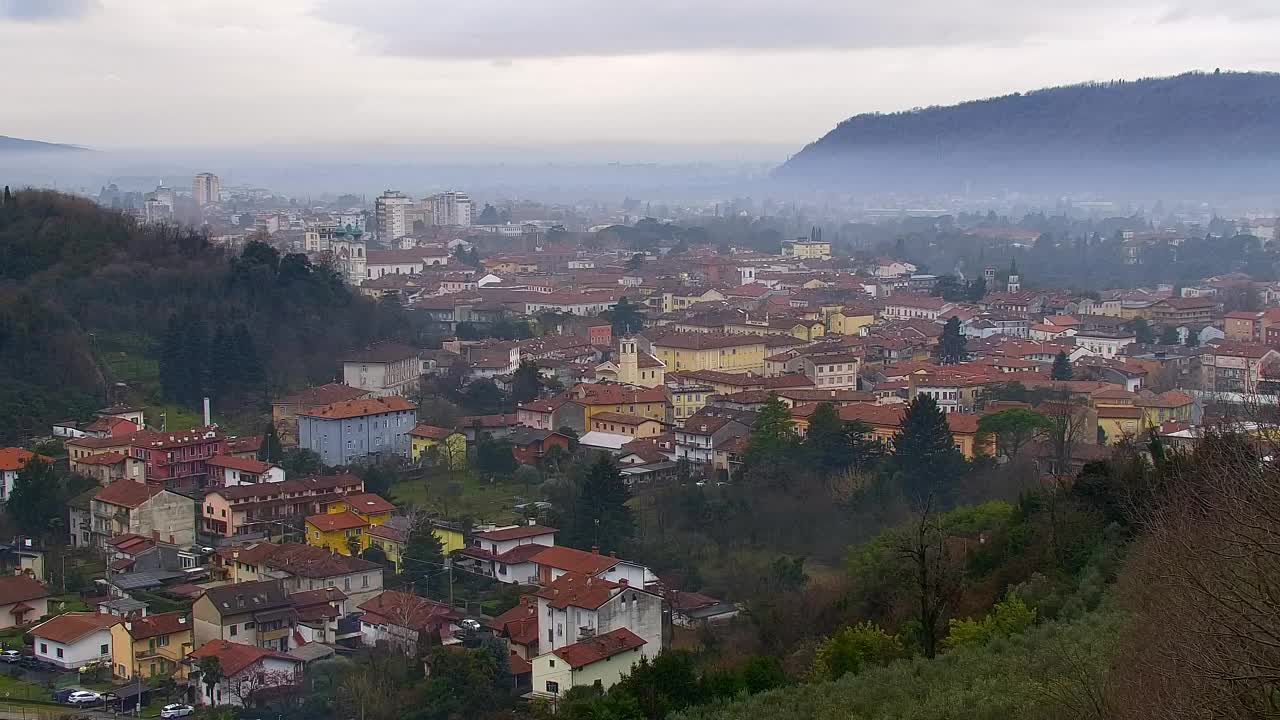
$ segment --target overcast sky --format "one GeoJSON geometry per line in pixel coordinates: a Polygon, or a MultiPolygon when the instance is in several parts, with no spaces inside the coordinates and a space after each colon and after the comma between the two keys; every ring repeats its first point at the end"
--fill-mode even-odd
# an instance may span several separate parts
{"type": "Polygon", "coordinates": [[[1067,3],[1038,0],[500,0],[0,0],[0,65],[5,68],[0,108],[0,134],[108,148],[297,145],[525,145],[638,142],[700,146],[728,141],[798,148],[852,114],[951,102],[1056,84],[1211,69],[1280,70],[1280,0],[1077,0],[1067,3]]]}

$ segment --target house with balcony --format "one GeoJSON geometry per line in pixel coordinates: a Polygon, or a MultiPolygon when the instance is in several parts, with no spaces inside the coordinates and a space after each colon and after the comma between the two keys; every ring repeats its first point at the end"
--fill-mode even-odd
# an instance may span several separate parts
{"type": "Polygon", "coordinates": [[[114,677],[122,679],[145,679],[175,675],[180,679],[186,676],[186,668],[181,662],[194,648],[192,623],[185,610],[137,617],[116,617],[116,623],[111,627],[112,671],[114,677]]]}
{"type": "Polygon", "coordinates": [[[359,477],[350,474],[324,475],[280,482],[212,489],[205,494],[200,510],[200,533],[222,537],[229,537],[257,531],[297,525],[307,516],[328,511],[329,506],[346,495],[364,493],[364,483],[359,477]]]}
{"type": "Polygon", "coordinates": [[[326,588],[341,589],[355,605],[383,591],[383,566],[355,557],[340,555],[325,549],[297,543],[284,543],[254,542],[241,547],[224,548],[220,552],[228,562],[233,582],[248,582],[274,579],[283,581],[287,590],[293,592],[326,588]]]}
{"type": "Polygon", "coordinates": [[[623,628],[604,634],[586,638],[578,642],[538,656],[532,661],[532,679],[533,697],[556,699],[575,687],[596,687],[606,690],[619,682],[644,655],[645,643],[639,636],[623,628]]]}
{"type": "Polygon", "coordinates": [[[685,460],[696,466],[716,467],[717,450],[723,448],[726,443],[749,434],[749,427],[731,417],[716,417],[704,414],[699,414],[685,420],[684,426],[674,429],[674,444],[676,460],[685,460]]]}
{"type": "Polygon", "coordinates": [[[409,432],[417,425],[415,404],[396,395],[335,403],[298,414],[299,446],[317,453],[326,466],[346,466],[373,458],[393,456],[408,457],[410,452],[409,432]]]}
{"type": "Polygon", "coordinates": [[[372,646],[384,641],[393,649],[412,655],[417,653],[420,640],[424,635],[434,636],[444,644],[455,644],[453,634],[459,630],[459,623],[464,616],[449,606],[414,594],[396,591],[385,591],[357,605],[362,614],[360,619],[363,645],[372,646]]]}
{"type": "Polygon", "coordinates": [[[191,610],[194,641],[198,648],[212,641],[226,641],[246,644],[284,652],[289,651],[292,631],[297,622],[294,602],[289,595],[284,581],[272,579],[253,582],[243,582],[211,588],[194,603],[191,610]]]}
{"type": "Polygon", "coordinates": [[[537,568],[530,559],[543,549],[554,546],[557,529],[532,524],[501,527],[473,533],[467,546],[459,551],[457,560],[464,569],[511,584],[536,584],[537,568]]]}
{"type": "Polygon", "coordinates": [[[646,644],[645,657],[660,652],[662,647],[663,601],[661,597],[642,588],[632,586],[626,578],[612,581],[585,574],[568,572],[536,591],[540,632],[539,653],[556,650],[586,639],[624,628],[641,637],[646,644]]]}
{"type": "MultiPolygon", "coordinates": [[[[342,359],[344,384],[373,397],[392,395],[403,396],[417,392],[422,366],[418,350],[398,343],[385,342],[349,353],[342,359]]],[[[299,407],[298,413],[307,412],[299,407]]]]}
{"type": "Polygon", "coordinates": [[[220,640],[214,640],[196,649],[187,658],[197,697],[196,704],[202,706],[222,706],[247,707],[255,705],[260,694],[266,696],[279,692],[281,688],[297,686],[302,682],[304,661],[279,651],[259,646],[220,640]],[[202,682],[199,676],[199,664],[204,657],[217,657],[223,678],[212,685],[202,682]]]}
{"type": "Polygon", "coordinates": [[[120,535],[131,534],[155,538],[173,545],[189,546],[195,543],[195,509],[193,501],[186,496],[166,490],[164,486],[121,479],[98,490],[90,501],[91,545],[100,548],[106,548],[108,540],[120,535]]]}
{"type": "Polygon", "coordinates": [[[285,481],[285,470],[277,465],[259,460],[225,455],[211,457],[207,462],[210,486],[233,487],[239,485],[250,485],[262,483],[276,483],[285,481]]]}

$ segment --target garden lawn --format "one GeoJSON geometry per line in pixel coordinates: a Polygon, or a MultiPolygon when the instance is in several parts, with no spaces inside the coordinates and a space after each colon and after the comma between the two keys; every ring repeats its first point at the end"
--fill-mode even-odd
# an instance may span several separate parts
{"type": "Polygon", "coordinates": [[[485,522],[504,524],[518,521],[519,517],[513,506],[527,500],[521,496],[525,488],[513,483],[489,483],[480,480],[471,473],[458,473],[455,483],[448,472],[429,471],[425,476],[403,480],[393,486],[391,492],[396,503],[405,506],[412,505],[441,515],[450,519],[467,517],[478,523],[485,522]]]}

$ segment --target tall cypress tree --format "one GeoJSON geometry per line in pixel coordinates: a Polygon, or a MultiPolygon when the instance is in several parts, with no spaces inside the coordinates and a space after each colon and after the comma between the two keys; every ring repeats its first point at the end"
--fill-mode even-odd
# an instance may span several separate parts
{"type": "Polygon", "coordinates": [[[922,393],[915,396],[903,417],[900,428],[893,441],[893,465],[908,501],[918,502],[932,495],[944,497],[950,494],[951,487],[965,471],[965,461],[956,445],[945,416],[933,398],[922,393]]]}
{"type": "Polygon", "coordinates": [[[936,348],[936,356],[939,363],[944,364],[957,364],[963,360],[966,352],[966,341],[961,331],[961,324],[958,317],[953,316],[946,323],[936,348]]]}
{"type": "Polygon", "coordinates": [[[284,453],[273,422],[268,422],[266,426],[261,444],[257,453],[257,460],[278,464],[283,460],[284,453]]]}
{"type": "Polygon", "coordinates": [[[252,336],[247,326],[243,323],[238,323],[235,328],[232,339],[234,362],[234,378],[244,389],[257,389],[262,385],[263,379],[262,363],[252,336]]]}
{"type": "Polygon", "coordinates": [[[182,370],[182,354],[183,332],[181,322],[177,314],[171,314],[166,327],[161,338],[160,346],[159,369],[162,394],[169,400],[180,400],[182,380],[184,374],[182,370]]]}
{"type": "Polygon", "coordinates": [[[214,397],[221,397],[225,395],[237,379],[236,359],[233,353],[230,335],[224,326],[219,325],[214,332],[209,351],[209,389],[214,397]]]}
{"type": "Polygon", "coordinates": [[[1057,381],[1068,381],[1073,379],[1073,369],[1068,357],[1064,351],[1060,351],[1055,357],[1051,371],[1051,379],[1057,381]]]}
{"type": "Polygon", "coordinates": [[[631,509],[626,505],[629,495],[620,472],[608,456],[602,455],[587,471],[579,486],[572,517],[573,539],[579,546],[596,545],[601,551],[618,550],[634,534],[634,520],[631,509]]]}

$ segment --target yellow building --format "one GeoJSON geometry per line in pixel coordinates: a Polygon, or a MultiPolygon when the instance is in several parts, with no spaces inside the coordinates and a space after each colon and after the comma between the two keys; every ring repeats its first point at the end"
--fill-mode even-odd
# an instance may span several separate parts
{"type": "Polygon", "coordinates": [[[677,424],[682,424],[685,418],[693,416],[705,406],[708,399],[717,392],[713,386],[707,385],[690,384],[688,385],[668,386],[672,400],[673,418],[677,424]]]}
{"type": "Polygon", "coordinates": [[[858,335],[863,327],[872,326],[875,321],[875,311],[852,308],[845,308],[826,316],[827,328],[829,332],[844,335],[858,335]]]}
{"type": "Polygon", "coordinates": [[[631,337],[624,337],[619,342],[615,358],[596,366],[595,373],[598,381],[607,381],[649,388],[662,386],[665,382],[665,365],[651,354],[639,352],[637,341],[631,337]]]}
{"type": "Polygon", "coordinates": [[[120,622],[111,627],[112,672],[115,677],[129,679],[171,675],[179,679],[187,677],[187,667],[180,662],[195,648],[191,620],[181,611],[134,618],[120,618],[120,622]]]}
{"type": "Polygon", "coordinates": [[[304,522],[306,544],[327,549],[343,555],[357,555],[369,547],[368,529],[372,526],[383,525],[396,507],[376,494],[365,493],[344,497],[330,505],[326,513],[308,516],[304,522]]]}
{"type": "Polygon", "coordinates": [[[1162,424],[1169,421],[1184,421],[1189,422],[1193,420],[1194,398],[1183,392],[1176,390],[1171,390],[1164,393],[1148,396],[1145,391],[1134,400],[1134,404],[1143,410],[1143,421],[1144,427],[1158,427],[1162,424]]]}
{"type": "Polygon", "coordinates": [[[644,388],[638,389],[616,384],[605,383],[583,384],[576,385],[570,393],[574,402],[584,408],[583,428],[591,428],[593,419],[597,414],[609,412],[640,416],[663,422],[669,422],[671,407],[670,395],[665,387],[644,388]]]}
{"type": "Polygon", "coordinates": [[[416,462],[425,459],[437,460],[450,470],[465,469],[467,456],[466,436],[458,431],[420,423],[410,431],[410,451],[411,459],[416,462]]]}
{"type": "MultiPolygon", "coordinates": [[[[402,559],[409,539],[409,530],[385,525],[372,525],[366,530],[365,535],[368,547],[375,547],[381,550],[396,572],[400,572],[402,559]]],[[[445,556],[466,546],[464,534],[459,530],[441,525],[433,525],[432,529],[433,533],[441,543],[442,551],[445,556]]]]}
{"type": "Polygon", "coordinates": [[[825,325],[820,320],[799,320],[793,317],[777,317],[758,320],[746,319],[740,322],[727,322],[723,327],[725,333],[733,335],[749,334],[770,335],[789,335],[804,341],[811,341],[824,335],[826,331],[825,325]]]}
{"type": "Polygon", "coordinates": [[[769,353],[765,340],[761,336],[742,334],[732,335],[705,333],[669,333],[652,341],[653,354],[664,363],[667,371],[710,370],[735,373],[757,372],[763,373],[765,366],[765,358],[769,353]]]}
{"type": "Polygon", "coordinates": [[[727,298],[717,290],[713,289],[695,288],[691,287],[662,293],[661,308],[664,313],[685,309],[694,304],[701,302],[723,301],[727,298]]]}
{"type": "Polygon", "coordinates": [[[799,241],[783,243],[782,250],[783,256],[805,259],[825,259],[831,257],[831,243],[823,241],[811,241],[799,241]]]}
{"type": "Polygon", "coordinates": [[[653,437],[662,434],[666,427],[663,422],[647,417],[611,412],[601,412],[593,415],[590,430],[618,434],[623,434],[637,438],[653,437]]]}

